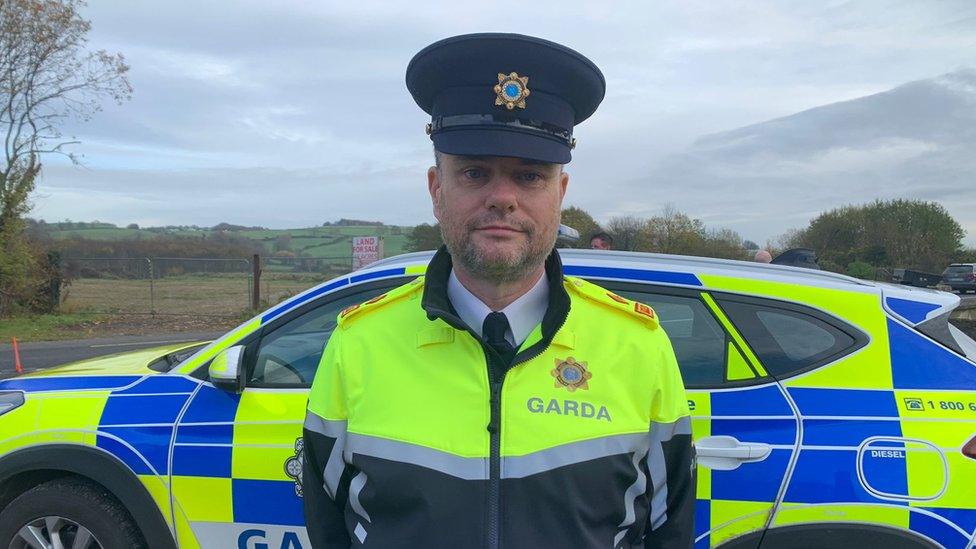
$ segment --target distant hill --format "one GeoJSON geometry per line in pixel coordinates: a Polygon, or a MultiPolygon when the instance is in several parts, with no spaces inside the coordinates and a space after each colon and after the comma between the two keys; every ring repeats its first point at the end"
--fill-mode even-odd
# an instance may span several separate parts
{"type": "Polygon", "coordinates": [[[94,240],[152,239],[166,237],[205,238],[224,232],[255,241],[268,256],[278,252],[289,252],[295,256],[313,258],[346,257],[351,255],[351,236],[379,236],[383,238],[385,255],[390,256],[403,253],[407,237],[412,227],[370,224],[362,225],[333,224],[328,226],[292,229],[243,228],[222,224],[235,230],[224,231],[195,227],[163,227],[125,228],[106,223],[90,223],[68,222],[64,223],[45,223],[34,226],[33,230],[55,240],[65,239],[73,237],[94,240]]]}

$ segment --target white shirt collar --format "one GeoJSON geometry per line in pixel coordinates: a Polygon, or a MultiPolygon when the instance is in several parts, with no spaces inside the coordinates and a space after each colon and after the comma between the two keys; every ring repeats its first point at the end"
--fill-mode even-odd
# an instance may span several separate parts
{"type": "MultiPolygon", "coordinates": [[[[547,277],[544,272],[538,282],[527,292],[500,311],[506,315],[510,325],[510,330],[506,332],[506,339],[516,347],[520,346],[532,331],[542,320],[548,307],[548,293],[549,289],[547,277]]],[[[453,269],[449,276],[447,292],[450,301],[461,319],[480,337],[484,321],[491,309],[465,287],[457,278],[453,269]]]]}

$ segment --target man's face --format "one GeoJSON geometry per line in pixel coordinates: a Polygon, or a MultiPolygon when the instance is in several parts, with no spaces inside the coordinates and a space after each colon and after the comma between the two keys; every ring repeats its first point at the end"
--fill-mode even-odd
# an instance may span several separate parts
{"type": "Polygon", "coordinates": [[[604,238],[596,237],[591,240],[590,245],[591,249],[610,250],[610,245],[604,238]]]}
{"type": "Polygon", "coordinates": [[[473,276],[495,282],[511,282],[527,277],[542,265],[555,243],[560,219],[560,209],[569,178],[560,165],[506,157],[467,157],[440,153],[440,168],[433,167],[428,170],[428,185],[433,204],[434,214],[440,223],[443,238],[455,262],[473,276]]]}

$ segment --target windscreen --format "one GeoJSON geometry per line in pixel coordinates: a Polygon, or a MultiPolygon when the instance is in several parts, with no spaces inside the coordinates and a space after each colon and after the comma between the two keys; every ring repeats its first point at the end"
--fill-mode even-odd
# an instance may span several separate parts
{"type": "Polygon", "coordinates": [[[950,266],[944,271],[943,276],[947,277],[950,276],[954,276],[970,274],[974,272],[973,266],[963,265],[958,265],[956,266],[950,266]]]}

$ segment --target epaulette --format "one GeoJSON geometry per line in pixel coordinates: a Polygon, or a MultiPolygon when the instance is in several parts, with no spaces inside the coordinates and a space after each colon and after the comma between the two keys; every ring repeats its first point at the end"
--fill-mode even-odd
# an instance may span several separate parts
{"type": "Polygon", "coordinates": [[[346,308],[340,312],[337,319],[337,323],[339,327],[345,327],[352,320],[360,317],[370,311],[376,310],[389,303],[407,297],[423,288],[423,277],[421,276],[412,281],[362,303],[353,305],[346,308]]]}
{"type": "Polygon", "coordinates": [[[597,285],[579,278],[566,276],[565,280],[567,286],[580,295],[592,301],[627,314],[637,319],[650,328],[655,330],[659,325],[659,320],[654,310],[646,304],[627,299],[597,285]]]}

